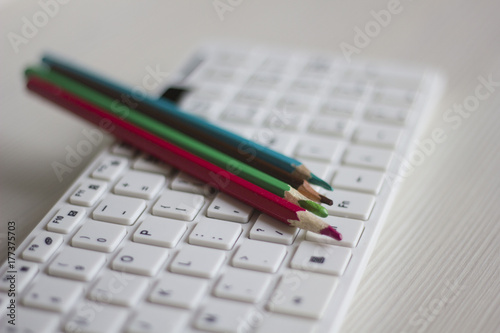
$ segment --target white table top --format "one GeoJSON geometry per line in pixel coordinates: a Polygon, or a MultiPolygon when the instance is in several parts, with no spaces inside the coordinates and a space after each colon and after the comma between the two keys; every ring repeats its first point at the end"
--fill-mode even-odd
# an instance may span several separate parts
{"type": "MultiPolygon", "coordinates": [[[[158,65],[166,71],[173,69],[199,43],[209,39],[227,38],[240,41],[324,50],[339,53],[342,43],[355,44],[355,28],[365,29],[381,10],[391,9],[393,13],[364,45],[360,44],[354,58],[366,57],[429,65],[441,69],[448,79],[445,94],[420,140],[427,139],[434,128],[444,129],[447,139],[435,148],[405,181],[374,252],[341,331],[347,332],[492,332],[500,328],[500,152],[498,145],[500,138],[500,84],[493,83],[490,95],[481,100],[477,109],[451,122],[445,118],[447,110],[457,104],[467,103],[474,94],[480,77],[500,83],[499,5],[491,1],[473,2],[380,0],[361,3],[350,1],[220,1],[232,4],[231,9],[219,15],[211,1],[119,1],[86,0],[49,7],[50,15],[39,14],[45,10],[36,1],[17,1],[3,5],[0,11],[2,73],[1,77],[0,204],[3,233],[8,220],[16,221],[18,243],[37,224],[91,158],[90,155],[59,182],[50,164],[54,161],[64,161],[67,147],[74,147],[83,137],[82,130],[90,127],[78,119],[27,93],[23,86],[22,70],[28,64],[37,62],[43,51],[50,50],[72,57],[87,66],[132,85],[139,84],[146,67],[158,65]],[[26,21],[39,24],[30,28],[26,21]]],[[[6,259],[5,234],[1,234],[0,259],[6,259]]]]}

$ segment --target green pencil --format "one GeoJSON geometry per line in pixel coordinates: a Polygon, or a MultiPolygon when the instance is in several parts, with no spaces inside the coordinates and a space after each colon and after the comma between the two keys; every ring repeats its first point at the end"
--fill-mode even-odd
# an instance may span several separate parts
{"type": "Polygon", "coordinates": [[[129,108],[117,101],[95,91],[73,80],[42,67],[35,68],[31,67],[26,70],[26,76],[37,76],[60,87],[69,92],[74,94],[91,103],[125,119],[146,130],[157,135],[190,152],[244,179],[309,211],[321,217],[329,216],[327,210],[319,204],[310,200],[289,185],[225,154],[198,141],[168,126],[129,108]]]}

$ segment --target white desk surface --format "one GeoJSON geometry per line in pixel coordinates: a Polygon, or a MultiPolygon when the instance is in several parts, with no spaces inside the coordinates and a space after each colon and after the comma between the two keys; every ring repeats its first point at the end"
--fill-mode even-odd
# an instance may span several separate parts
{"type": "MultiPolygon", "coordinates": [[[[499,2],[491,1],[420,1],[400,0],[400,9],[355,57],[375,58],[427,64],[441,69],[448,78],[448,86],[421,139],[426,139],[434,128],[442,128],[448,136],[405,181],[366,271],[341,331],[346,332],[491,332],[500,330],[500,116],[500,86],[493,87],[494,91],[454,129],[443,117],[448,108],[472,99],[480,76],[500,82],[499,2]]],[[[167,71],[174,68],[198,43],[210,38],[228,38],[241,41],[324,50],[338,53],[342,42],[354,44],[354,29],[374,20],[372,12],[384,9],[397,0],[355,1],[268,1],[220,0],[234,5],[221,21],[211,1],[87,1],[73,1],[51,8],[54,15],[44,22],[38,1],[14,1],[0,7],[1,47],[0,189],[1,223],[4,233],[7,220],[16,221],[18,238],[23,238],[55,202],[89,160],[90,156],[59,183],[51,166],[52,161],[64,161],[67,147],[73,147],[84,138],[82,131],[86,124],[40,99],[27,94],[23,86],[22,70],[28,64],[37,62],[43,50],[51,50],[72,57],[84,65],[132,85],[139,84],[147,66],[158,66],[167,71]],[[22,37],[25,20],[33,21],[34,16],[41,21],[38,31],[24,31],[26,38],[19,43],[17,54],[9,41],[10,32],[22,37]]],[[[0,258],[6,258],[5,237],[3,233],[0,258]]]]}

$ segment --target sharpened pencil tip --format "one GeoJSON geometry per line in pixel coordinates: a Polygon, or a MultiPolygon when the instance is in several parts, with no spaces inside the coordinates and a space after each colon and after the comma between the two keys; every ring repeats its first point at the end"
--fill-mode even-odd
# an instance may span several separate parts
{"type": "Polygon", "coordinates": [[[328,226],[320,231],[320,234],[325,235],[329,237],[333,238],[339,241],[341,241],[343,237],[342,238],[342,234],[337,231],[336,229],[331,226],[328,226]]]}
{"type": "Polygon", "coordinates": [[[317,203],[310,200],[299,200],[298,202],[299,206],[318,216],[323,217],[323,218],[328,216],[328,212],[325,207],[324,207],[317,203]]]}
{"type": "Polygon", "coordinates": [[[320,178],[313,174],[311,174],[311,178],[307,180],[309,181],[308,182],[312,184],[317,185],[325,189],[332,191],[333,189],[329,184],[320,178]]]}
{"type": "Polygon", "coordinates": [[[330,206],[334,205],[333,204],[333,200],[332,200],[329,198],[325,196],[321,195],[320,194],[320,198],[321,202],[330,206]]]}

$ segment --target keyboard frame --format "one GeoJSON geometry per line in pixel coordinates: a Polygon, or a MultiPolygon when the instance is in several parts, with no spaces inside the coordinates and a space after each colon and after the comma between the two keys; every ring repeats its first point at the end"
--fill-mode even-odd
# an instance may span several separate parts
{"type": "MultiPolygon", "coordinates": [[[[330,302],[322,319],[318,321],[318,326],[316,332],[334,332],[338,331],[374,248],[390,209],[394,202],[401,182],[385,178],[383,187],[377,196],[377,200],[369,219],[364,222],[365,228],[358,244],[352,250],[351,260],[345,272],[339,279],[339,283],[333,297],[334,301],[330,302]],[[377,204],[384,201],[383,205],[377,204]]],[[[419,116],[414,112],[410,113],[406,128],[394,153],[401,158],[406,159],[414,148],[416,139],[425,127],[425,123],[438,99],[444,86],[444,79],[435,71],[424,72],[421,86],[424,90],[419,94],[415,107],[423,113],[419,116]]],[[[74,182],[68,188],[57,203],[47,212],[40,222],[17,248],[16,253],[16,265],[20,264],[21,254],[39,232],[44,231],[48,222],[63,205],[68,203],[68,199],[84,180],[93,179],[90,175],[103,159],[111,155],[109,145],[93,158],[74,182]]],[[[104,268],[99,272],[99,276],[111,269],[110,264],[113,258],[123,246],[132,241],[131,237],[142,221],[151,214],[151,208],[163,191],[162,189],[153,199],[148,200],[146,209],[135,223],[129,227],[127,235],[117,249],[111,253],[105,253],[107,260],[104,268]]],[[[182,83],[187,72],[186,68],[192,67],[192,59],[203,59],[203,55],[225,47],[220,44],[211,43],[206,46],[202,46],[197,53],[189,58],[175,75],[168,81],[167,85],[182,83]]],[[[270,298],[279,279],[279,275],[286,270],[290,270],[290,262],[297,247],[305,237],[305,231],[301,230],[292,245],[288,246],[287,254],[277,273],[273,275],[271,286],[263,300],[270,298]]],[[[188,243],[187,239],[191,231],[202,216],[206,216],[206,210],[211,201],[206,199],[204,205],[195,219],[191,222],[187,222],[188,228],[177,246],[173,249],[168,249],[169,257],[161,268],[160,273],[166,271],[172,260],[183,245],[188,243]]],[[[248,223],[241,224],[243,231],[232,249],[226,256],[224,267],[230,266],[231,256],[244,239],[248,237],[251,228],[260,213],[255,211],[248,223]]],[[[61,250],[60,247],[48,262],[38,263],[39,269],[38,276],[42,273],[47,274],[47,267],[61,250]]],[[[386,173],[390,177],[398,174],[400,165],[394,158],[386,173]]],[[[106,193],[111,193],[114,186],[124,172],[132,169],[129,162],[128,166],[109,184],[106,193]]],[[[64,234],[64,242],[62,246],[70,246],[71,239],[83,222],[81,221],[77,227],[69,234],[64,234]]],[[[261,313],[270,313],[264,310],[265,302],[255,304],[255,310],[261,313]]],[[[99,203],[99,201],[91,207],[84,207],[87,211],[86,219],[99,203]]],[[[29,288],[25,288],[23,292],[17,295],[17,302],[21,305],[21,299],[29,288]]],[[[73,313],[69,311],[61,316],[63,323],[73,313]]],[[[218,278],[210,280],[208,290],[212,290],[218,278]]],[[[168,188],[174,176],[170,176],[164,186],[168,188]]],[[[193,327],[189,327],[189,332],[201,332],[193,327]]],[[[155,94],[159,94],[165,88],[161,86],[155,94]]],[[[3,263],[1,272],[5,271],[7,263],[3,263]]],[[[203,299],[214,298],[219,299],[210,292],[210,297],[203,299]]],[[[225,268],[221,268],[218,277],[224,272],[225,268]]],[[[86,297],[86,292],[80,297],[80,301],[86,297]]],[[[192,319],[198,310],[191,313],[192,319]]],[[[150,283],[149,292],[154,285],[150,283]]],[[[93,285],[99,277],[90,283],[93,285]]],[[[146,293],[141,302],[145,302],[146,293]]],[[[157,280],[158,276],[150,278],[157,280]]],[[[141,308],[140,304],[135,308],[141,308]]]]}

